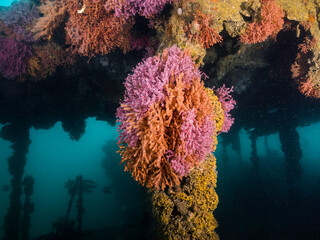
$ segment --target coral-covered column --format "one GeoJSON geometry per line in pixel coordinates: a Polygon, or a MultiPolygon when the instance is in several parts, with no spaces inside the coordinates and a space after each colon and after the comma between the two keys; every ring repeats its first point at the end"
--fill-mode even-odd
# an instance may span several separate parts
{"type": "Polygon", "coordinates": [[[216,150],[217,140],[217,135],[223,132],[228,132],[234,121],[229,112],[234,108],[235,102],[230,94],[233,90],[223,86],[217,90],[204,87],[204,83],[201,79],[202,74],[190,56],[188,51],[184,51],[176,46],[172,46],[157,56],[147,58],[133,70],[133,74],[128,76],[125,83],[126,90],[124,99],[117,110],[120,153],[126,171],[131,172],[135,180],[149,188],[153,191],[153,212],[158,221],[160,239],[209,239],[213,240],[219,239],[215,231],[217,224],[213,214],[218,202],[218,198],[215,191],[217,177],[216,160],[212,152],[216,150]]]}

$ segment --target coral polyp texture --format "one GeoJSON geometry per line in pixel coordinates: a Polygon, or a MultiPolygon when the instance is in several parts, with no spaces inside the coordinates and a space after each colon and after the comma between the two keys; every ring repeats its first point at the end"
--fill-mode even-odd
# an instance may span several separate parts
{"type": "Polygon", "coordinates": [[[186,180],[178,187],[164,191],[155,191],[152,195],[152,199],[153,213],[158,221],[159,227],[159,239],[174,239],[178,240],[193,239],[203,239],[218,240],[219,238],[215,231],[215,230],[218,225],[213,215],[213,212],[216,208],[218,204],[218,197],[215,191],[217,181],[216,160],[212,154],[209,154],[203,162],[199,166],[194,168],[186,178],[186,180]]]}
{"type": "Polygon", "coordinates": [[[131,75],[127,77],[125,84],[126,90],[124,99],[117,111],[119,136],[119,143],[122,160],[126,170],[131,172],[133,177],[139,182],[150,188],[162,189],[179,185],[181,178],[189,173],[191,169],[200,164],[213,149],[215,142],[213,137],[216,133],[216,120],[222,117],[215,110],[212,99],[206,90],[201,79],[201,73],[186,51],[180,50],[177,46],[166,49],[161,55],[148,58],[137,66],[131,75]]]}

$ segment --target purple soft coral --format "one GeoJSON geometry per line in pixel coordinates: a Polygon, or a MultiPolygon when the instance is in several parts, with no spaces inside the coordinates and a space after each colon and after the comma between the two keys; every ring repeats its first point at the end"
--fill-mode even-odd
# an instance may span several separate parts
{"type": "Polygon", "coordinates": [[[160,13],[166,3],[170,3],[172,1],[170,0],[127,0],[121,1],[123,0],[114,0],[112,1],[107,1],[106,5],[105,5],[107,10],[114,10],[117,17],[124,17],[127,19],[132,16],[138,14],[147,18],[150,18],[160,13]]]}
{"type": "Polygon", "coordinates": [[[177,157],[173,151],[169,150],[168,152],[167,150],[166,157],[167,161],[170,162],[171,166],[174,170],[174,171],[178,173],[179,176],[185,176],[189,173],[191,168],[193,166],[185,161],[185,157],[178,156],[177,157]]]}
{"type": "Polygon", "coordinates": [[[213,140],[212,136],[215,131],[215,122],[208,117],[206,117],[200,127],[196,119],[196,115],[193,108],[192,110],[183,113],[182,116],[181,134],[180,135],[181,141],[184,142],[184,149],[185,153],[184,157],[177,156],[172,152],[168,154],[167,158],[170,162],[173,168],[180,176],[184,176],[188,174],[192,166],[185,160],[185,156],[196,155],[199,160],[203,160],[206,155],[212,150],[213,140]]]}
{"type": "Polygon", "coordinates": [[[217,89],[216,92],[220,102],[221,102],[224,113],[224,118],[223,125],[221,131],[222,132],[228,132],[234,122],[234,118],[232,118],[229,112],[235,107],[236,103],[236,102],[229,93],[233,92],[233,86],[232,88],[228,88],[223,85],[223,86],[217,89]]]}
{"type": "Polygon", "coordinates": [[[121,107],[117,109],[117,115],[118,121],[122,123],[119,127],[120,135],[120,141],[123,140],[128,143],[130,147],[134,147],[138,138],[134,129],[130,128],[128,119],[134,117],[136,122],[137,122],[143,117],[150,107],[150,106],[156,102],[161,101],[165,98],[165,85],[167,85],[173,73],[173,79],[177,79],[180,73],[184,73],[185,84],[191,84],[191,80],[202,77],[200,71],[195,69],[194,63],[189,56],[188,56],[176,46],[174,46],[164,51],[161,58],[158,56],[148,58],[137,66],[134,70],[133,74],[128,76],[125,83],[125,87],[126,89],[124,101],[122,102],[122,106],[126,106],[125,108],[121,107]],[[133,110],[135,116],[126,114],[133,110]]]}
{"type": "Polygon", "coordinates": [[[0,72],[5,78],[14,79],[12,78],[23,76],[21,75],[25,73],[29,57],[31,56],[31,51],[29,47],[24,43],[22,42],[18,42],[13,39],[0,38],[0,72]]]}
{"type": "Polygon", "coordinates": [[[31,29],[31,26],[34,20],[38,17],[39,17],[39,12],[35,6],[28,0],[22,0],[20,1],[14,1],[10,7],[3,12],[1,18],[3,21],[7,26],[9,28],[14,32],[16,36],[16,40],[23,40],[27,42],[32,42],[35,40],[32,34],[28,29],[31,29]]]}

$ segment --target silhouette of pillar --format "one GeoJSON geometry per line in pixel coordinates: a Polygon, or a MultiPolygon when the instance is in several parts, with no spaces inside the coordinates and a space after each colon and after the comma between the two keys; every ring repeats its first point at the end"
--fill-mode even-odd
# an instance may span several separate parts
{"type": "Polygon", "coordinates": [[[13,154],[8,159],[8,166],[9,172],[12,177],[11,182],[11,186],[10,201],[6,216],[4,221],[5,229],[3,240],[18,240],[20,235],[20,223],[22,208],[21,202],[22,184],[22,180],[25,166],[26,162],[26,155],[28,152],[28,147],[31,142],[29,138],[29,127],[21,124],[13,124],[4,126],[1,130],[1,136],[3,139],[11,141],[13,143],[11,147],[13,150],[13,154]]]}
{"type": "Polygon", "coordinates": [[[83,206],[83,192],[84,188],[83,183],[83,179],[82,175],[81,175],[77,177],[77,181],[79,181],[79,193],[77,204],[77,218],[78,224],[77,228],[79,231],[83,231],[82,230],[83,214],[85,210],[83,206]]]}
{"type": "Polygon", "coordinates": [[[34,209],[34,204],[31,200],[31,197],[33,193],[33,190],[34,180],[32,176],[29,175],[24,178],[23,183],[22,183],[24,187],[23,191],[25,196],[25,199],[23,209],[23,214],[21,220],[21,240],[28,240],[29,238],[29,231],[31,224],[31,213],[33,213],[34,209]]]}
{"type": "Polygon", "coordinates": [[[234,149],[238,156],[239,163],[241,164],[243,163],[242,158],[242,154],[240,140],[240,136],[239,131],[232,131],[232,136],[231,141],[232,145],[232,149],[234,149]]]}
{"type": "Polygon", "coordinates": [[[229,158],[227,148],[227,141],[223,136],[222,139],[221,143],[222,147],[222,156],[223,164],[225,172],[228,172],[229,158]]]}
{"type": "Polygon", "coordinates": [[[231,144],[232,149],[235,151],[238,156],[238,160],[241,165],[242,163],[242,154],[241,150],[240,139],[239,130],[234,128],[234,129],[225,134],[220,135],[222,139],[222,148],[223,158],[225,165],[226,170],[228,166],[227,166],[229,159],[227,151],[227,146],[231,144]]]}
{"type": "Polygon", "coordinates": [[[252,163],[254,172],[259,176],[259,161],[257,153],[257,145],[256,147],[257,135],[253,132],[251,132],[249,137],[251,141],[251,155],[250,159],[252,163]]]}
{"type": "Polygon", "coordinates": [[[268,160],[271,156],[271,152],[269,147],[267,135],[265,135],[264,138],[264,145],[266,153],[266,157],[268,160]]]}
{"type": "Polygon", "coordinates": [[[279,132],[280,141],[282,150],[285,155],[285,159],[287,176],[287,181],[289,185],[289,187],[294,187],[301,176],[302,174],[302,169],[299,163],[300,160],[302,156],[302,152],[299,139],[299,135],[295,127],[289,125],[285,125],[279,132]]]}

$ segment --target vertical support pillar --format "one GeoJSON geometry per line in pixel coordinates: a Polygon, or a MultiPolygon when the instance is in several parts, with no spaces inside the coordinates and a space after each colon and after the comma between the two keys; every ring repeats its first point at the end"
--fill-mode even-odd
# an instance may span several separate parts
{"type": "Polygon", "coordinates": [[[227,141],[223,136],[222,139],[222,144],[221,142],[222,148],[222,157],[224,169],[225,173],[227,173],[229,168],[228,165],[229,167],[229,158],[227,148],[227,141]]]}
{"type": "Polygon", "coordinates": [[[288,184],[291,189],[295,189],[297,181],[299,180],[302,174],[302,169],[299,162],[302,156],[302,152],[299,139],[299,135],[295,127],[293,126],[287,125],[282,128],[279,132],[281,147],[282,150],[285,155],[285,159],[287,175],[287,180],[288,184]]]}
{"type": "Polygon", "coordinates": [[[256,147],[257,135],[253,132],[251,132],[249,137],[251,141],[251,157],[250,159],[252,163],[254,172],[258,176],[260,176],[259,167],[259,161],[257,153],[257,145],[256,147]]]}
{"type": "Polygon", "coordinates": [[[8,159],[8,166],[9,172],[12,177],[11,182],[11,188],[10,201],[6,216],[4,220],[5,230],[3,240],[19,240],[21,227],[20,223],[22,211],[21,199],[22,189],[22,180],[24,172],[24,168],[26,163],[26,155],[28,152],[28,148],[31,142],[29,138],[29,127],[23,125],[17,124],[12,125],[7,125],[2,128],[1,132],[1,136],[3,139],[11,141],[13,143],[11,147],[13,150],[13,154],[8,159]]]}

